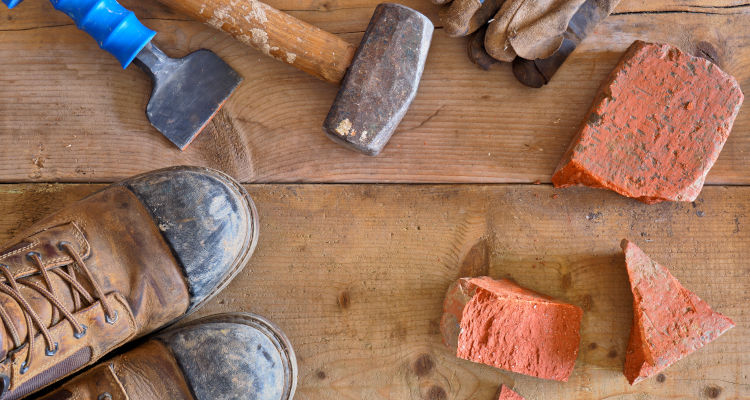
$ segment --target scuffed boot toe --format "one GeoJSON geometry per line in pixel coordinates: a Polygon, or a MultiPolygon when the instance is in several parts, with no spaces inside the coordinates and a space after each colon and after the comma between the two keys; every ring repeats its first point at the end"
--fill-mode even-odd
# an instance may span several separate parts
{"type": "Polygon", "coordinates": [[[244,188],[227,175],[207,168],[193,167],[175,167],[147,173],[127,180],[121,183],[135,194],[151,215],[184,272],[189,289],[191,300],[188,312],[194,310],[221,290],[245,265],[253,251],[258,237],[258,219],[254,204],[244,188]]]}
{"type": "Polygon", "coordinates": [[[157,337],[161,341],[171,350],[197,400],[251,399],[256,400],[288,400],[293,397],[297,380],[297,368],[296,359],[290,343],[284,334],[273,324],[261,317],[246,313],[233,313],[213,316],[201,319],[182,327],[175,328],[157,337]]]}

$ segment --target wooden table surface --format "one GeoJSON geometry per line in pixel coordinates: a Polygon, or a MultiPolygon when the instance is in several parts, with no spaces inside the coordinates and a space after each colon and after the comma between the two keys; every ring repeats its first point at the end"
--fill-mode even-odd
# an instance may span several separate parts
{"type": "MultiPolygon", "coordinates": [[[[743,109],[698,201],[648,206],[609,192],[585,188],[555,190],[548,184],[553,170],[587,108],[598,85],[634,39],[662,41],[711,58],[747,88],[750,82],[750,4],[737,0],[626,0],[576,51],[547,87],[535,91],[517,84],[507,64],[484,73],[465,57],[465,39],[448,38],[440,28],[436,7],[427,0],[402,1],[428,15],[438,25],[419,94],[398,131],[380,157],[372,158],[347,151],[327,139],[319,128],[337,89],[270,59],[228,37],[150,1],[121,1],[158,33],[157,44],[174,57],[205,46],[219,54],[245,77],[244,83],[202,135],[182,154],[148,124],[143,111],[150,93],[150,80],[134,66],[125,71],[46,0],[27,0],[15,10],[0,12],[0,210],[0,239],[5,240],[21,228],[110,182],[144,171],[182,163],[218,168],[245,182],[261,213],[261,238],[257,252],[242,274],[200,313],[249,310],[272,318],[288,333],[298,353],[301,375],[296,399],[490,399],[500,383],[511,385],[529,399],[750,399],[750,112],[743,109]],[[582,345],[573,375],[568,383],[544,381],[460,360],[441,344],[438,327],[444,290],[457,277],[484,274],[515,279],[522,285],[583,307],[582,345]],[[631,297],[618,242],[628,237],[669,269],[687,287],[737,323],[736,328],[653,379],[630,387],[621,372],[632,318],[631,297]]],[[[377,2],[373,0],[268,0],[270,4],[357,43],[377,2]]]]}

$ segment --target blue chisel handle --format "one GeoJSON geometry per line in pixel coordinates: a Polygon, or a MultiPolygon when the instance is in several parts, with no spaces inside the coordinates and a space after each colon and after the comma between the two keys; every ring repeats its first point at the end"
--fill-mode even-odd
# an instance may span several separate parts
{"type": "MultiPolygon", "coordinates": [[[[88,33],[96,40],[100,47],[114,55],[125,69],[148,42],[157,34],[140,23],[134,13],[124,8],[116,0],[50,0],[55,9],[63,12],[72,18],[78,27],[88,33]]],[[[11,9],[23,0],[2,0],[11,9]]]]}

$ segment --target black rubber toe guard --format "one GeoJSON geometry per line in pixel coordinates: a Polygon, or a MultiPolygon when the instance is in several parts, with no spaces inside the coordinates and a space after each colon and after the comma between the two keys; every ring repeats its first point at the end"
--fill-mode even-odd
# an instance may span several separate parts
{"type": "Polygon", "coordinates": [[[184,272],[191,297],[189,312],[195,309],[222,289],[246,264],[257,242],[258,230],[257,212],[251,199],[244,189],[230,177],[218,171],[197,167],[174,167],[140,175],[123,182],[139,199],[150,213],[184,272]]]}
{"type": "Polygon", "coordinates": [[[170,348],[197,400],[251,399],[256,400],[288,400],[293,397],[297,380],[297,365],[294,352],[286,336],[273,324],[261,317],[245,313],[234,313],[210,316],[170,330],[156,337],[170,348]]]}

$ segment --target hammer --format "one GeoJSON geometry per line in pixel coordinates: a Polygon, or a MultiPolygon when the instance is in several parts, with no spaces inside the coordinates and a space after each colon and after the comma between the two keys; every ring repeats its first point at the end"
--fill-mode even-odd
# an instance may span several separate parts
{"type": "MultiPolygon", "coordinates": [[[[114,0],[50,0],[54,7],[70,16],[79,28],[90,34],[98,43],[100,47],[116,57],[124,69],[134,62],[150,76],[154,83],[151,97],[147,106],[146,113],[151,124],[180,149],[184,150],[209,122],[243,79],[235,71],[215,54],[207,50],[199,50],[181,59],[171,59],[151,42],[156,33],[141,24],[132,11],[127,10],[114,0]]],[[[2,0],[11,9],[23,0],[2,0]]]]}
{"type": "Polygon", "coordinates": [[[405,6],[385,3],[377,6],[358,49],[337,36],[322,30],[256,0],[158,0],[172,8],[226,32],[242,42],[253,47],[270,56],[326,81],[342,85],[323,125],[323,129],[331,139],[348,147],[369,155],[378,155],[390,138],[403,117],[416,94],[423,70],[434,28],[429,19],[420,13],[405,6]]]}

